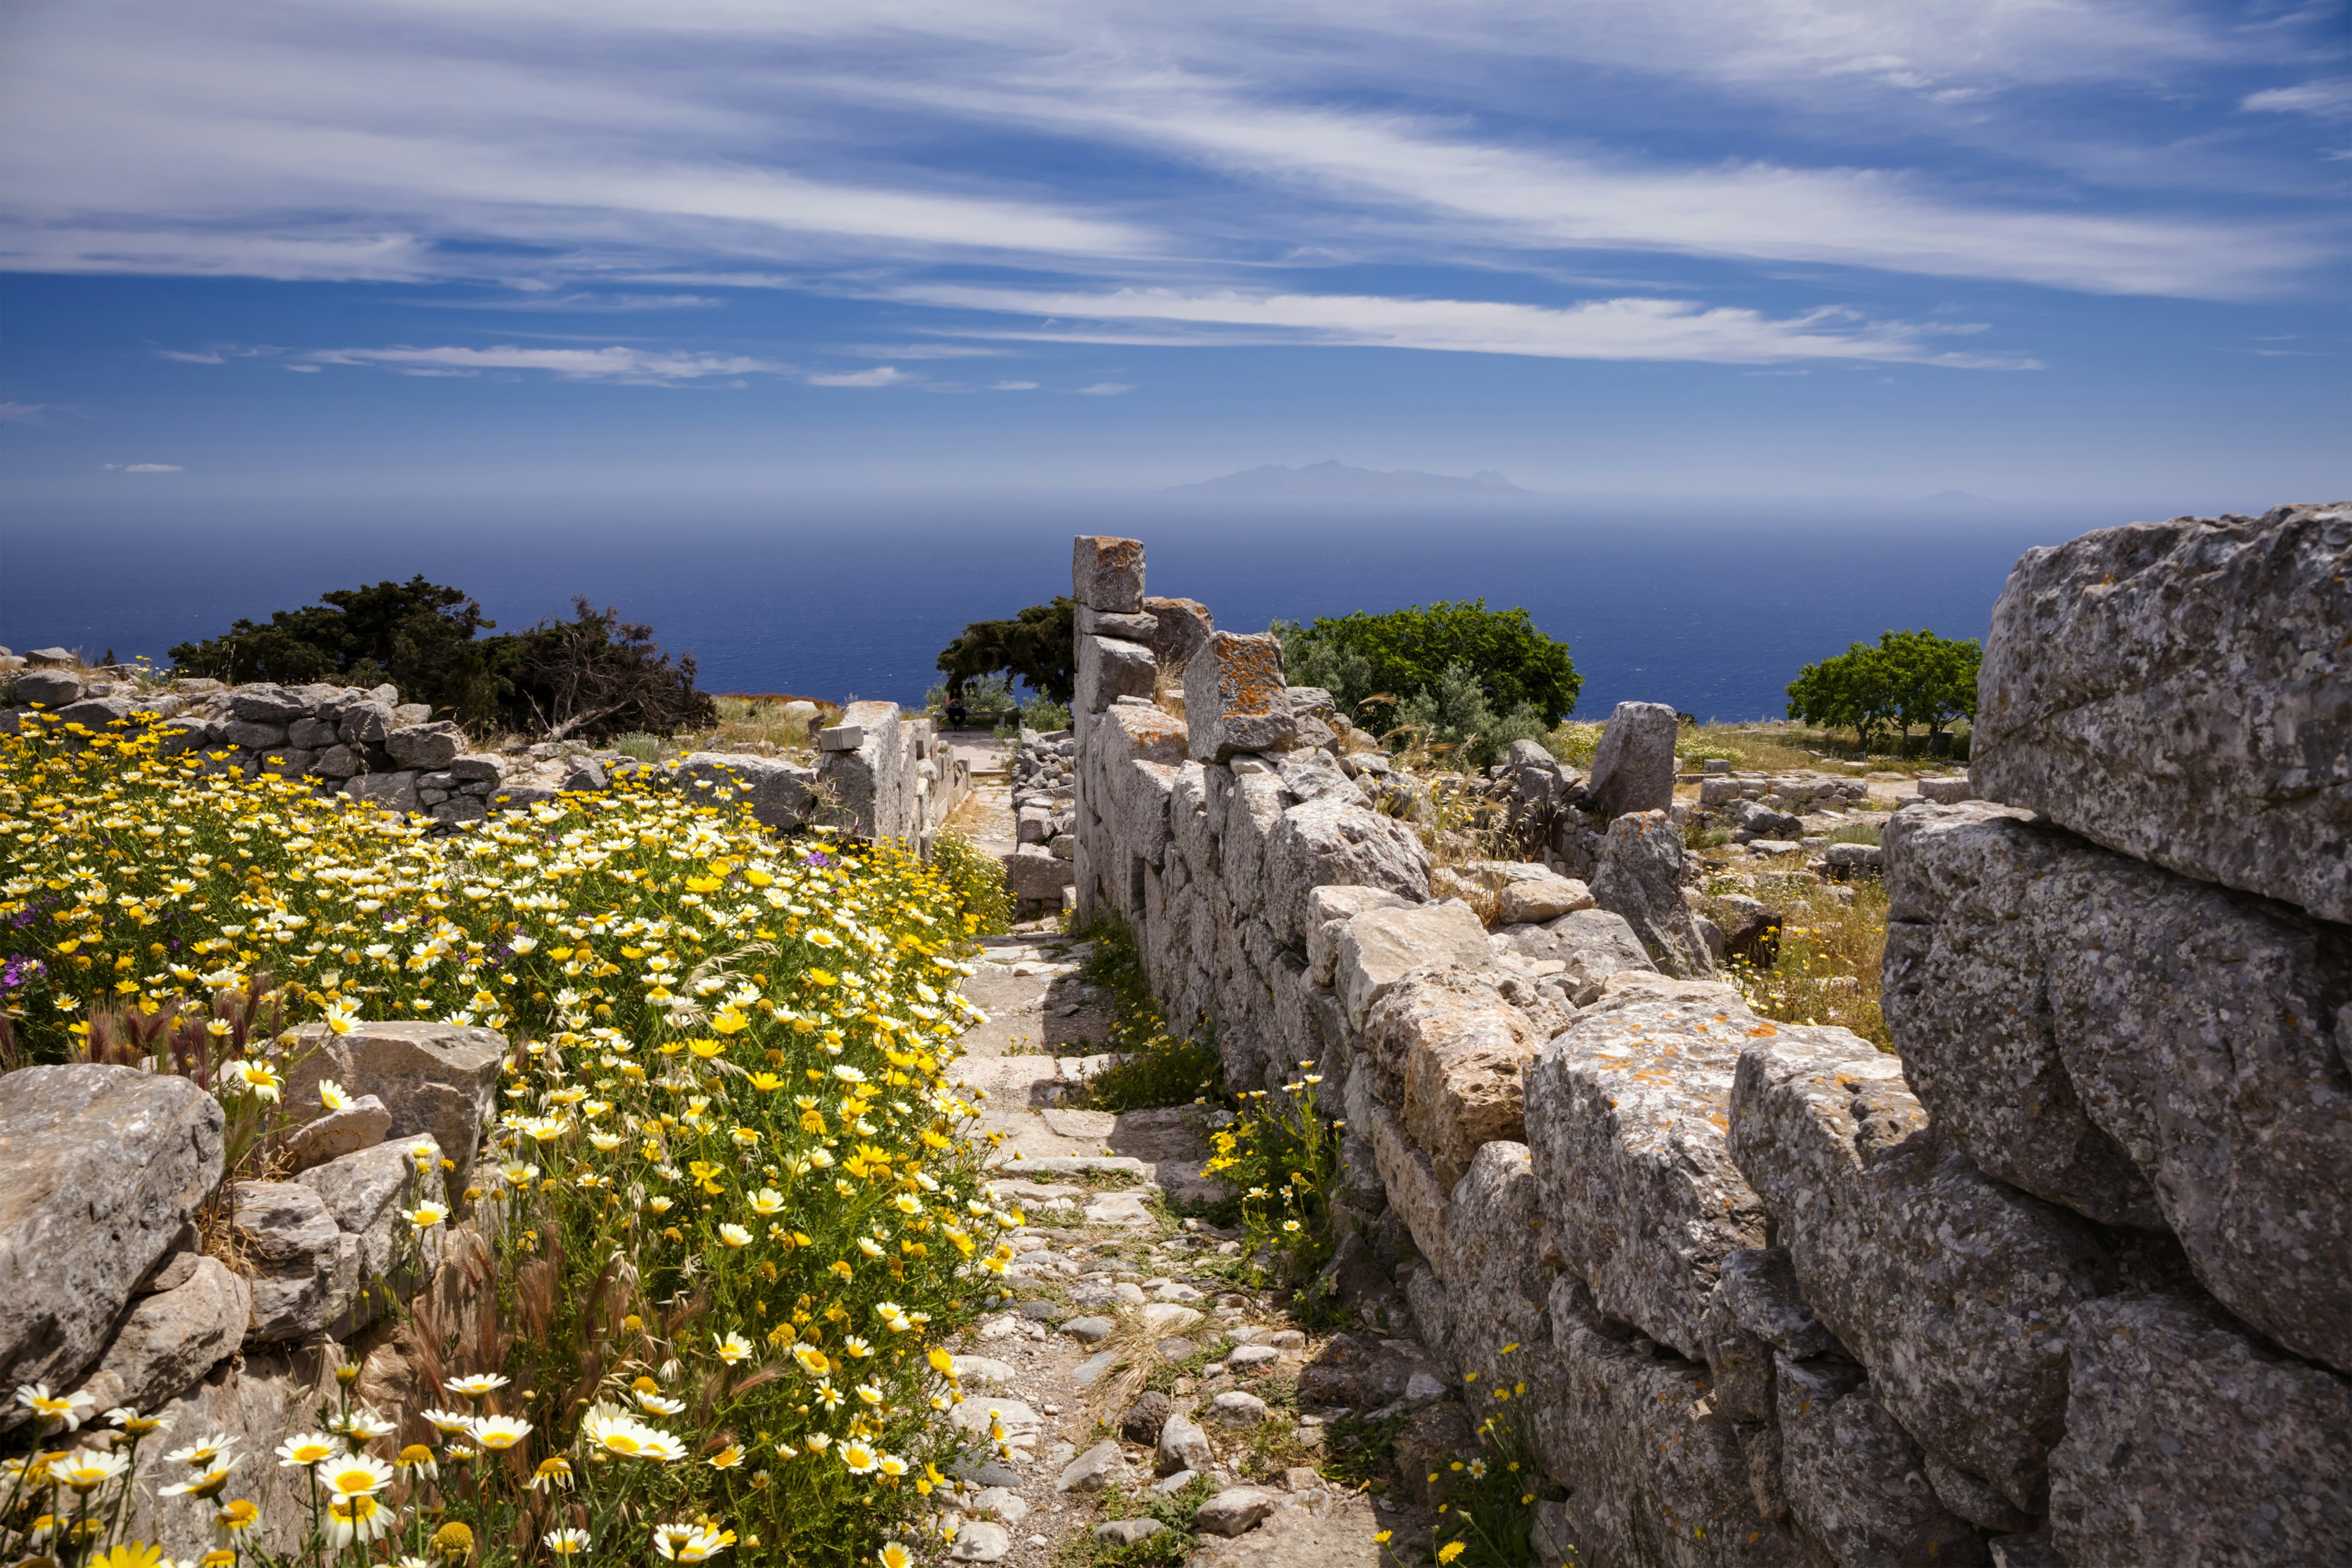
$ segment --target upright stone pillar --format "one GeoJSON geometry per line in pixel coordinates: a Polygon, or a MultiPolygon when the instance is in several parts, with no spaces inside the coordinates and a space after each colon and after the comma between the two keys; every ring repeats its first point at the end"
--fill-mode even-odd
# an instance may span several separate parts
{"type": "Polygon", "coordinates": [[[1078,535],[1074,541],[1072,577],[1076,614],[1076,679],[1071,722],[1078,753],[1076,773],[1076,831],[1073,867],[1078,920],[1090,921],[1105,908],[1099,885],[1102,868],[1108,864],[1103,816],[1107,803],[1094,798],[1097,778],[1089,762],[1088,740],[1096,719],[1121,696],[1150,697],[1154,689],[1157,666],[1151,647],[1157,622],[1144,611],[1145,550],[1140,541],[1112,536],[1078,535]]]}

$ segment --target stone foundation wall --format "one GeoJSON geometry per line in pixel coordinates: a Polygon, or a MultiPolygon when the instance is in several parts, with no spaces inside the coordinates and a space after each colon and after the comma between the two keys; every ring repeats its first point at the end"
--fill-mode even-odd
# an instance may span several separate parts
{"type": "MultiPolygon", "coordinates": [[[[1213,631],[1188,652],[1176,713],[1137,541],[1080,538],[1073,580],[1081,612],[1074,868],[1079,916],[1127,921],[1171,1025],[1213,1028],[1232,1086],[1278,1089],[1312,1073],[1344,1121],[1341,1246],[1331,1273],[1372,1327],[1411,1319],[1474,1416],[1515,1412],[1560,1499],[1542,1505],[1544,1539],[1604,1563],[2300,1564],[2341,1562],[2352,1507],[2352,937],[2333,898],[2352,815],[2352,507],[2111,530],[2021,562],[1994,620],[1972,783],[1997,801],[2011,779],[2038,815],[1989,802],[1912,805],[1892,819],[1882,856],[1894,902],[1884,977],[1894,1056],[1843,1030],[1764,1020],[1717,980],[1683,897],[1668,726],[1630,724],[1585,784],[1518,752],[1504,771],[1529,801],[1628,806],[1550,864],[1453,867],[1436,879],[1394,780],[1319,717],[1323,694],[1286,688],[1273,639],[1213,631]],[[2133,782],[2162,750],[2089,743],[2085,702],[2235,746],[2194,765],[2230,820],[2209,822],[2168,783],[2133,782]],[[2122,640],[2097,606],[2118,595],[2174,625],[2122,640]],[[2174,652],[2199,642],[2236,650],[2227,682],[2174,652]],[[2224,710],[2235,703],[2272,716],[2259,733],[2224,710]]],[[[1745,779],[1717,785],[1709,810],[1749,797],[1745,779]]]]}
{"type": "Polygon", "coordinates": [[[542,742],[478,753],[457,724],[434,721],[425,704],[402,704],[397,689],[253,683],[233,687],[205,679],[178,679],[156,685],[126,669],[88,674],[58,665],[34,667],[10,655],[0,729],[13,733],[25,714],[39,711],[96,730],[142,710],[161,717],[166,753],[199,749],[213,767],[253,775],[265,771],[310,779],[318,789],[452,826],[633,777],[667,787],[740,792],[763,824],[783,832],[822,823],[864,837],[902,841],[927,852],[931,836],[971,790],[969,765],[940,745],[929,718],[908,719],[894,702],[852,702],[834,726],[815,731],[815,765],[758,752],[696,752],[676,762],[647,765],[614,752],[542,742]]]}

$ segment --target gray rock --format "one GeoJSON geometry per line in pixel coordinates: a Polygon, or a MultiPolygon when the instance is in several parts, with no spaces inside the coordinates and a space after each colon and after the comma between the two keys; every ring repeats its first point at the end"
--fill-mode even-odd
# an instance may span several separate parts
{"type": "Polygon", "coordinates": [[[2061,546],[2026,552],[1996,605],[1979,677],[1969,776],[1981,795],[2036,811],[2112,849],[2191,876],[2288,901],[2330,921],[2352,921],[2352,504],[2280,507],[2260,517],[2184,518],[2094,531],[2061,546]]]}
{"type": "Polygon", "coordinates": [[[1737,829],[1749,834],[1751,837],[1780,841],[1799,839],[1803,834],[1803,824],[1798,816],[1774,810],[1759,800],[1737,799],[1727,807],[1725,815],[1737,829]]]}
{"type": "Polygon", "coordinates": [[[1099,1491],[1126,1479],[1127,1466],[1118,1439],[1106,1439],[1085,1450],[1062,1469],[1055,1484],[1058,1493],[1099,1491]]]}
{"type": "Polygon", "coordinates": [[[682,780],[705,780],[737,792],[737,800],[750,803],[754,816],[764,826],[782,831],[801,827],[808,822],[815,805],[815,770],[782,760],[747,754],[697,752],[685,757],[677,768],[682,780]]]}
{"type": "Polygon", "coordinates": [[[420,1022],[361,1023],[339,1037],[316,1025],[303,1031],[298,1058],[289,1071],[284,1093],[289,1101],[315,1100],[318,1079],[331,1077],[353,1095],[374,1094],[389,1108],[393,1119],[388,1137],[395,1142],[419,1133],[430,1135],[455,1168],[447,1176],[450,1187],[462,1191],[470,1178],[482,1129],[493,1107],[507,1041],[492,1029],[420,1022]]]}
{"type": "Polygon", "coordinates": [[[323,1330],[340,1315],[354,1296],[359,1283],[358,1242],[352,1239],[346,1265],[346,1239],[316,1190],[297,1183],[242,1182],[236,1184],[234,1218],[253,1263],[251,1341],[257,1343],[301,1339],[323,1330]]]}
{"type": "Polygon", "coordinates": [[[109,1065],[30,1066],[0,1075],[0,1387],[41,1382],[60,1389],[97,1358],[131,1291],[176,1242],[187,1222],[215,1186],[222,1173],[224,1117],[219,1104],[186,1079],[109,1065]]]}
{"type": "Polygon", "coordinates": [[[420,703],[394,703],[391,708],[395,728],[409,725],[424,724],[431,720],[431,705],[420,703]]]}
{"type": "Polygon", "coordinates": [[[338,725],[339,737],[347,744],[354,746],[382,745],[398,722],[391,707],[384,702],[371,700],[352,705],[344,710],[338,725]]]}
{"type": "Polygon", "coordinates": [[[1685,854],[1680,830],[1664,811],[1642,811],[1617,817],[1604,837],[1590,890],[1601,908],[1624,918],[1661,971],[1672,975],[1711,977],[1715,970],[1692,913],[1682,896],[1685,854]]]}
{"type": "Polygon", "coordinates": [[[1096,1343],[1108,1337],[1116,1328],[1115,1320],[1099,1316],[1086,1316],[1073,1319],[1060,1326],[1061,1331],[1087,1344],[1096,1343]]]}
{"type": "Polygon", "coordinates": [[[86,699],[67,705],[58,710],[57,717],[63,721],[80,724],[93,731],[103,731],[120,721],[128,720],[142,707],[139,700],[129,697],[108,696],[86,699]]]}
{"type": "Polygon", "coordinates": [[[1214,1461],[1205,1431],[1186,1414],[1171,1410],[1163,1420],[1156,1446],[1157,1471],[1163,1476],[1183,1470],[1206,1471],[1214,1461]]]}
{"type": "Polygon", "coordinates": [[[1429,966],[1484,967],[1489,952],[1485,929],[1467,905],[1450,900],[1438,903],[1370,910],[1347,921],[1334,945],[1334,982],[1351,1026],[1363,1029],[1373,1007],[1409,973],[1429,966]]]}
{"type": "Polygon", "coordinates": [[[391,1130],[392,1114],[376,1095],[356,1096],[350,1106],[328,1112],[292,1130],[283,1141],[283,1156],[290,1172],[298,1173],[383,1142],[391,1130]]]}
{"type": "Polygon", "coordinates": [[[1185,670],[1185,705],[1189,755],[1202,763],[1223,763],[1238,754],[1279,751],[1289,745],[1297,726],[1287,701],[1279,643],[1269,634],[1213,632],[1185,670]]]}
{"type": "Polygon", "coordinates": [[[453,722],[444,721],[415,723],[393,729],[382,742],[399,768],[423,770],[446,768],[465,747],[465,735],[453,722]]]}
{"type": "Polygon", "coordinates": [[[1281,1352],[1272,1345],[1244,1345],[1235,1348],[1227,1358],[1227,1364],[1236,1370],[1271,1365],[1279,1360],[1281,1352]]]}
{"type": "Polygon", "coordinates": [[[362,774],[346,780],[345,794],[352,800],[373,805],[392,812],[415,814],[421,811],[423,804],[416,786],[416,773],[411,771],[362,774]]]}
{"type": "Polygon", "coordinates": [[[583,756],[569,759],[559,787],[562,791],[599,792],[610,788],[610,781],[603,765],[595,758],[583,756]]]}
{"type": "Polygon", "coordinates": [[[251,723],[282,727],[309,716],[311,705],[300,697],[273,683],[260,682],[236,687],[229,694],[228,710],[236,719],[251,723]]]}
{"type": "Polygon", "coordinates": [[[229,744],[256,751],[282,747],[287,743],[287,731],[284,727],[247,721],[233,721],[223,726],[223,737],[229,744]]]}
{"type": "Polygon", "coordinates": [[[1172,1407],[1169,1395],[1157,1391],[1148,1391],[1139,1395],[1120,1416],[1119,1432],[1123,1439],[1139,1445],[1156,1447],[1164,1424],[1172,1407]]]}
{"type": "Polygon", "coordinates": [[[1538,962],[1557,960],[1566,965],[1561,977],[1570,1000],[1578,1006],[1589,1005],[1600,997],[1605,982],[1613,974],[1628,972],[1655,973],[1657,969],[1631,924],[1621,915],[1598,908],[1576,910],[1539,926],[1511,926],[1502,932],[1514,951],[1538,962]]]}
{"type": "Polygon", "coordinates": [[[149,1413],[186,1392],[225,1358],[236,1353],[244,1342],[252,1305],[248,1282],[210,1256],[181,1254],[192,1260],[184,1279],[167,1289],[140,1297],[109,1344],[98,1368],[81,1386],[97,1412],[124,1405],[149,1413]]]}
{"type": "Polygon", "coordinates": [[[1906,809],[1888,826],[1890,914],[1883,1008],[1910,1075],[1936,1119],[1986,1171],[2110,1224],[2168,1227],[2179,1238],[2200,1281],[2235,1313],[2289,1349],[2352,1371],[2352,1016],[2338,1011],[2352,990],[2352,932],[2285,906],[2189,879],[1982,805],[1906,809]]]}
{"type": "Polygon", "coordinates": [[[139,1498],[138,1535],[176,1560],[194,1560],[218,1543],[217,1500],[162,1496],[158,1489],[187,1479],[188,1468],[165,1458],[181,1445],[218,1434],[235,1440],[235,1452],[246,1457],[236,1471],[231,1495],[257,1502],[263,1521],[247,1539],[245,1549],[279,1556],[296,1552],[309,1526],[306,1473],[262,1461],[276,1443],[314,1424],[313,1411],[336,1392],[315,1353],[290,1354],[282,1347],[262,1347],[248,1340],[240,1352],[157,1412],[173,1423],[168,1432],[142,1443],[131,1475],[139,1498]],[[298,1359],[310,1376],[297,1374],[298,1359]]]}
{"type": "Polygon", "coordinates": [[[2210,1306],[2173,1298],[2128,1291],[2080,1308],[2068,1330],[2070,1371],[2065,1436],[2052,1457],[2051,1529],[2058,1554],[2069,1563],[2224,1563],[2278,1568],[2342,1563],[2352,1515],[2352,1382],[2269,1351],[2210,1306]]]}
{"type": "Polygon", "coordinates": [[[37,667],[70,665],[75,662],[75,654],[62,647],[53,646],[46,648],[30,650],[24,656],[28,664],[37,667]]]}
{"type": "Polygon", "coordinates": [[[14,701],[21,705],[36,705],[55,710],[75,703],[81,699],[87,688],[81,678],[69,670],[35,668],[18,671],[13,682],[14,701]]]}
{"type": "Polygon", "coordinates": [[[2010,1533],[2032,1531],[2044,1522],[2042,1518],[2021,1511],[1988,1482],[1940,1459],[1937,1456],[1923,1453],[1921,1458],[1926,1479],[1937,1499],[1949,1512],[1982,1529],[2010,1533]]]}
{"type": "Polygon", "coordinates": [[[1967,1568],[1990,1563],[1985,1545],[1974,1528],[1944,1507],[1926,1479],[1920,1449],[1874,1397],[1861,1369],[1837,1363],[1797,1362],[1782,1357],[1776,1369],[1782,1486],[1794,1521],[1843,1568],[1877,1568],[1884,1564],[1945,1563],[1967,1568]]]}
{"type": "Polygon", "coordinates": [[[1145,597],[1142,607],[1154,617],[1155,628],[1150,642],[1159,668],[1178,678],[1213,629],[1213,620],[1206,607],[1192,599],[1155,597],[1145,597]]]}
{"type": "Polygon", "coordinates": [[[1015,1490],[1004,1486],[983,1488],[971,1500],[971,1510],[998,1520],[1008,1524],[1016,1523],[1027,1517],[1031,1507],[1015,1490]]]}
{"type": "Polygon", "coordinates": [[[1012,1548],[1011,1535],[1003,1526],[991,1521],[973,1520],[963,1523],[957,1531],[948,1553],[952,1561],[983,1563],[994,1562],[1005,1557],[1012,1548]]]}
{"type": "Polygon", "coordinates": [[[1172,1336],[1157,1341],[1154,1347],[1156,1353],[1166,1363],[1180,1363],[1199,1353],[1202,1347],[1191,1339],[1180,1336],[1172,1336]]]}
{"type": "Polygon", "coordinates": [[[1821,1356],[1841,1348],[1801,1294],[1789,1249],[1783,1246],[1729,1253],[1721,1261],[1717,1297],[1738,1326],[1783,1353],[1799,1360],[1821,1356]]]}
{"type": "Polygon", "coordinates": [[[1870,1373],[1873,1396],[1928,1451],[1993,1483],[2018,1509],[2038,1514],[2045,1501],[2047,1453],[2065,1429],[2065,1318],[2078,1304],[2114,1288],[2114,1263],[2087,1221],[1989,1178],[1929,1131],[1926,1110],[1905,1085],[1898,1062],[1843,1029],[1780,1026],[1741,1056],[1731,1095],[1729,1152],[1770,1212],[1808,1304],[1870,1373]]]}
{"type": "Polygon", "coordinates": [[[1108,1542],[1116,1546],[1130,1546],[1161,1532],[1166,1527],[1160,1520],[1150,1518],[1139,1518],[1108,1521],[1096,1526],[1092,1532],[1095,1539],[1108,1542]]]}
{"type": "Polygon", "coordinates": [[[403,1210],[443,1196],[438,1144],[428,1135],[418,1135],[354,1152],[302,1172],[296,1180],[318,1193],[339,1228],[358,1241],[359,1283],[370,1297],[352,1326],[361,1326],[389,1307],[383,1291],[373,1289],[381,1281],[404,1295],[419,1284],[436,1254],[440,1237],[429,1232],[422,1243],[413,1237],[403,1210]],[[426,1167],[420,1172],[415,1155],[420,1147],[426,1152],[426,1167]]]}
{"type": "Polygon", "coordinates": [[[1924,778],[1918,781],[1917,790],[1921,800],[1935,804],[1949,805],[1977,798],[1971,780],[1962,777],[1945,779],[1924,778]]]}
{"type": "Polygon", "coordinates": [[[1144,548],[1139,541],[1117,537],[1079,535],[1073,541],[1073,596],[1077,605],[1095,611],[1123,615],[1136,614],[1143,610],[1144,548]]]}
{"type": "Polygon", "coordinates": [[[465,782],[495,784],[504,780],[507,765],[502,759],[495,755],[478,754],[462,754],[451,760],[446,771],[455,778],[465,782]]]}
{"type": "Polygon", "coordinates": [[[1269,1409],[1265,1401],[1255,1394],[1241,1390],[1229,1390],[1216,1394],[1204,1413],[1206,1419],[1228,1426],[1253,1426],[1262,1424],[1270,1418],[1269,1409]]]}
{"type": "Polygon", "coordinates": [[[1524,1137],[1525,1076],[1550,1024],[1565,1023],[1565,1013],[1541,1023],[1501,994],[1489,971],[1431,970],[1406,977],[1372,1008],[1362,1035],[1363,1056],[1383,1085],[1399,1089],[1402,1127],[1428,1158],[1441,1186],[1458,1181],[1482,1146],[1500,1139],[1517,1142],[1524,1137]]]}
{"type": "Polygon", "coordinates": [[[1097,611],[1080,606],[1075,611],[1075,629],[1078,635],[1098,635],[1129,642],[1150,645],[1157,630],[1156,617],[1147,609],[1130,615],[1097,611]]]}
{"type": "Polygon", "coordinates": [[[362,753],[348,745],[339,744],[321,752],[310,770],[320,777],[331,780],[346,780],[361,773],[366,764],[362,753]]]}
{"type": "Polygon", "coordinates": [[[1252,1486],[1229,1487],[1199,1506],[1192,1521],[1196,1531],[1228,1537],[1239,1535],[1257,1525],[1275,1510],[1279,1500],[1276,1494],[1252,1486]]]}
{"type": "Polygon", "coordinates": [[[1835,842],[1827,846],[1823,852],[1825,861],[1833,874],[1878,873],[1883,864],[1882,846],[1857,843],[1835,842]]]}
{"type": "Polygon", "coordinates": [[[1678,731],[1677,714],[1670,705],[1626,700],[1618,704],[1602,732],[1587,786],[1587,798],[1596,809],[1613,816],[1637,812],[1662,811],[1672,804],[1676,772],[1675,745],[1678,731]]]}
{"type": "Polygon", "coordinates": [[[1073,713],[1083,730],[1088,721],[1125,697],[1150,698],[1154,689],[1157,669],[1148,646],[1102,636],[1083,635],[1078,637],[1073,713]]]}
{"type": "Polygon", "coordinates": [[[1729,985],[1684,983],[1657,990],[1635,988],[1601,1001],[1542,1049],[1529,1076],[1526,1132],[1545,1212],[1557,1228],[1567,1266],[1583,1278],[1603,1316],[1623,1320],[1693,1360],[1705,1359],[1700,1323],[1727,1255],[1765,1245],[1768,1222],[1764,1205],[1734,1164],[1727,1143],[1727,1109],[1739,1055],[1763,1026],[1729,985]]]}
{"type": "Polygon", "coordinates": [[[294,721],[288,728],[288,742],[293,746],[314,751],[323,750],[338,743],[340,738],[336,725],[319,719],[306,716],[294,721]]]}

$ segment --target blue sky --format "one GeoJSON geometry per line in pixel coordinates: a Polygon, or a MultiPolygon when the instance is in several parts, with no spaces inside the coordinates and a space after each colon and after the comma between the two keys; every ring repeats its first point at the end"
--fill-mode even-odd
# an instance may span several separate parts
{"type": "Polygon", "coordinates": [[[838,0],[17,1],[0,21],[0,458],[19,523],[55,505],[160,509],[236,500],[1171,485],[1271,461],[1504,473],[1553,495],[1903,497],[1938,491],[2176,511],[2340,497],[2347,482],[2347,191],[2352,181],[2352,30],[2339,4],[2205,5],[2118,0],[1553,0],[1541,4],[838,0]]]}

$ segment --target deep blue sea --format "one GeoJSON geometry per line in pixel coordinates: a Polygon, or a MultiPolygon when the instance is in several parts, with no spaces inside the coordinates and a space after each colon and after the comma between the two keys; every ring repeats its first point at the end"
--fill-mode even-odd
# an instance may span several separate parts
{"type": "Polygon", "coordinates": [[[705,689],[918,700],[934,679],[933,658],[962,626],[1066,592],[1072,533],[1127,533],[1147,542],[1149,590],[1202,600],[1225,629],[1261,630],[1271,620],[1482,596],[1493,606],[1525,605],[1541,630],[1567,641],[1586,680],[1579,715],[1601,718],[1621,699],[1664,701],[1706,719],[1777,716],[1798,668],[1889,627],[1926,626],[1950,637],[1979,637],[2018,553],[2126,517],[1973,508],[1627,503],[1351,513],[1179,502],[1166,497],[1069,496],[796,501],[608,498],[588,501],[211,503],[98,515],[57,506],[14,506],[0,531],[0,645],[149,655],[345,586],[417,574],[466,589],[505,628],[567,611],[575,593],[652,625],[664,646],[697,656],[705,689]]]}

